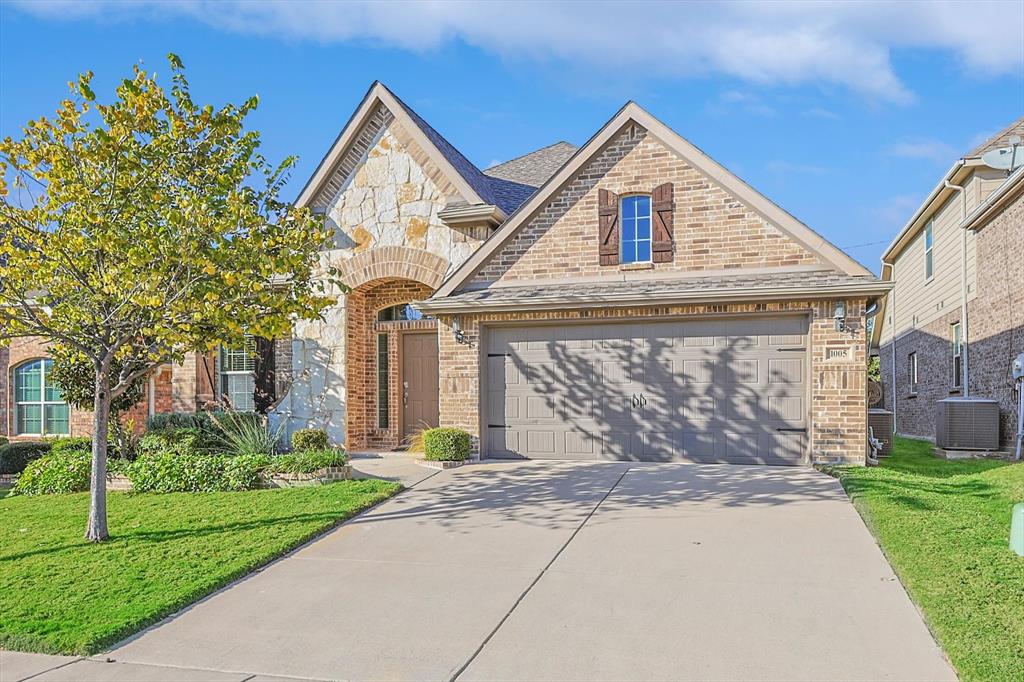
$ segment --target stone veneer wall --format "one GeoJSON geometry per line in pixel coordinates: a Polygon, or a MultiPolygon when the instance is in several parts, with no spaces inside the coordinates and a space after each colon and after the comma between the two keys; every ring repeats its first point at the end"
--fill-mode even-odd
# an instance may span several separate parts
{"type": "Polygon", "coordinates": [[[598,250],[598,189],[606,189],[620,194],[649,193],[660,183],[674,182],[674,236],[676,248],[673,262],[653,264],[651,270],[696,272],[722,269],[813,265],[819,262],[816,256],[773,226],[667,148],[638,125],[632,134],[628,128],[603,150],[518,233],[474,278],[475,283],[620,274],[620,265],[600,266],[598,250]]]}
{"type": "MultiPolygon", "coordinates": [[[[328,221],[335,228],[337,248],[324,253],[324,262],[341,270],[344,283],[357,287],[371,280],[403,278],[434,284],[436,260],[451,272],[475,251],[490,232],[485,225],[455,229],[445,224],[437,215],[452,201],[459,199],[453,186],[445,181],[397,121],[391,120],[377,133],[363,160],[336,196],[323,200],[328,221]],[[377,253],[387,256],[379,259],[370,256],[377,253]]],[[[373,441],[377,447],[393,447],[394,434],[371,434],[368,405],[354,405],[359,441],[347,443],[345,422],[353,408],[349,396],[352,380],[359,382],[356,390],[365,394],[366,361],[361,361],[356,379],[346,377],[347,338],[346,315],[350,296],[339,296],[339,303],[326,311],[321,321],[296,323],[292,347],[293,376],[291,388],[274,413],[274,423],[284,423],[288,434],[307,425],[326,429],[332,442],[360,448],[373,441]]]]}
{"type": "Polygon", "coordinates": [[[454,340],[451,315],[439,318],[440,424],[465,429],[473,436],[475,454],[479,457],[480,383],[480,357],[481,327],[489,322],[560,320],[586,322],[635,320],[639,318],[684,315],[702,316],[723,313],[760,313],[808,310],[812,316],[810,328],[811,358],[810,377],[811,396],[809,429],[812,458],[815,463],[847,462],[864,465],[867,434],[865,300],[858,299],[846,301],[850,332],[836,332],[831,314],[832,301],[789,301],[777,303],[651,307],[573,311],[465,314],[460,316],[461,326],[470,344],[459,344],[454,340]],[[846,350],[842,357],[830,360],[831,350],[846,350]]]}

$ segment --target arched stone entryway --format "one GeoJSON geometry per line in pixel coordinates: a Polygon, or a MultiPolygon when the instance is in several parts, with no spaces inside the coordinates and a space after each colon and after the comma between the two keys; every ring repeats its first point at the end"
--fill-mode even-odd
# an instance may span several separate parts
{"type": "MultiPolygon", "coordinates": [[[[427,426],[437,426],[437,364],[436,319],[382,319],[382,312],[397,306],[429,297],[435,289],[423,283],[401,278],[381,278],[364,283],[346,296],[346,341],[347,409],[346,440],[349,448],[392,449],[399,446],[410,429],[420,422],[427,426]],[[403,395],[409,394],[421,397],[433,393],[433,406],[426,409],[427,416],[417,420],[411,419],[407,413],[413,406],[404,404],[403,395]]],[[[423,401],[417,400],[415,405],[420,408],[423,401]]]]}
{"type": "Polygon", "coordinates": [[[293,379],[290,389],[273,416],[274,422],[286,425],[288,438],[298,428],[311,427],[326,429],[332,443],[345,445],[349,450],[396,447],[401,440],[401,393],[399,389],[402,335],[416,332],[437,334],[434,320],[407,322],[377,322],[377,313],[388,306],[428,298],[440,285],[449,269],[449,261],[425,250],[401,246],[381,246],[348,257],[338,250],[327,257],[338,272],[338,278],[352,290],[323,314],[322,321],[297,323],[293,337],[293,379]],[[377,383],[377,355],[379,335],[386,335],[387,376],[387,428],[380,428],[377,383]]]}

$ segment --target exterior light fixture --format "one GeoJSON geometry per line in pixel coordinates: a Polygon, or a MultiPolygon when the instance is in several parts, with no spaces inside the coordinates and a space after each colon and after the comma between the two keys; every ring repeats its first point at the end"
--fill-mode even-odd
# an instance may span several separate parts
{"type": "Polygon", "coordinates": [[[846,324],[845,320],[846,314],[845,300],[836,300],[834,307],[833,318],[835,322],[835,330],[841,332],[846,331],[846,324]]]}
{"type": "Polygon", "coordinates": [[[461,344],[465,344],[469,343],[461,327],[461,319],[458,315],[453,318],[452,325],[453,335],[457,343],[461,344]]]}

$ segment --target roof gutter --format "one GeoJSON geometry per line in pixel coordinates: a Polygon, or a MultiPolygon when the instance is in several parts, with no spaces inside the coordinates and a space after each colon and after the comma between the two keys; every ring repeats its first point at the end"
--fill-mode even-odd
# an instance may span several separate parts
{"type": "Polygon", "coordinates": [[[951,181],[966,164],[966,159],[960,159],[955,162],[929,194],[884,252],[881,258],[883,264],[890,263],[905,240],[913,231],[914,227],[941,193],[947,190],[946,183],[951,181]]]}
{"type": "Polygon", "coordinates": [[[430,299],[414,303],[414,307],[423,312],[430,313],[496,312],[501,311],[524,310],[528,311],[620,307],[682,305],[701,303],[743,302],[788,299],[815,300],[835,298],[841,296],[856,296],[871,297],[884,295],[892,288],[892,284],[875,280],[869,282],[828,286],[817,286],[812,289],[797,287],[774,288],[752,287],[690,292],[655,298],[626,294],[601,296],[585,293],[577,297],[564,295],[543,297],[537,296],[491,301],[475,299],[467,300],[430,299]]]}

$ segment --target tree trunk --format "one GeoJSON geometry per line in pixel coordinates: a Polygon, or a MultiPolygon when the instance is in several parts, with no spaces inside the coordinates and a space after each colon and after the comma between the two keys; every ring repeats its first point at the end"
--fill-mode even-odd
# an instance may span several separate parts
{"type": "Polygon", "coordinates": [[[107,522],[106,499],[106,481],[108,438],[110,411],[110,386],[109,367],[96,369],[94,398],[92,456],[90,495],[90,512],[85,538],[93,542],[101,542],[109,539],[107,522]]]}

